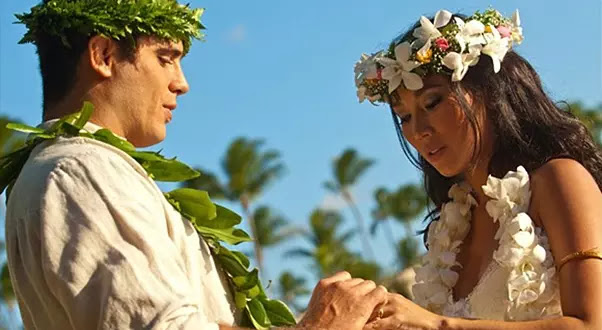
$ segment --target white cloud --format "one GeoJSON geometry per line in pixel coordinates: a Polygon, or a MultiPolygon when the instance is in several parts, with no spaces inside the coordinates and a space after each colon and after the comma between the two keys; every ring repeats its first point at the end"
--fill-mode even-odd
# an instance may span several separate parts
{"type": "Polygon", "coordinates": [[[227,39],[232,42],[240,42],[244,40],[245,40],[247,34],[247,30],[245,26],[241,24],[239,24],[231,29],[227,34],[227,39]]]}
{"type": "Polygon", "coordinates": [[[320,204],[320,209],[327,210],[338,211],[346,207],[347,206],[345,202],[341,196],[337,194],[329,194],[325,195],[321,203],[320,204]]]}

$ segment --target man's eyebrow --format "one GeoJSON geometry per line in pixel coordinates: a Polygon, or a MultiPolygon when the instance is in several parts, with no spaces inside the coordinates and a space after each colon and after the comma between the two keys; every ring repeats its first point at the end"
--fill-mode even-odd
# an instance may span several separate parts
{"type": "Polygon", "coordinates": [[[163,56],[169,56],[173,58],[182,58],[184,55],[182,51],[178,49],[170,47],[161,47],[156,50],[156,54],[163,56]]]}

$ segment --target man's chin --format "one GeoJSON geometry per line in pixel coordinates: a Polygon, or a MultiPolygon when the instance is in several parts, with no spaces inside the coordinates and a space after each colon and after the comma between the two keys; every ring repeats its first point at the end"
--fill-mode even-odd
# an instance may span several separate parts
{"type": "Polygon", "coordinates": [[[166,130],[164,124],[162,128],[163,129],[159,129],[152,133],[154,134],[149,134],[129,142],[133,144],[136,148],[143,148],[152,146],[157,144],[165,140],[166,136],[166,130]]]}

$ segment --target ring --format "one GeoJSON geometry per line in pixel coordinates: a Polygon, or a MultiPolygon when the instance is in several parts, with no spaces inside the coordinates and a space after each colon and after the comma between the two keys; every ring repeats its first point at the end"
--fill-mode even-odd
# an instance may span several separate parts
{"type": "Polygon", "coordinates": [[[377,313],[377,319],[381,319],[382,318],[384,314],[384,310],[381,308],[380,308],[377,313]]]}

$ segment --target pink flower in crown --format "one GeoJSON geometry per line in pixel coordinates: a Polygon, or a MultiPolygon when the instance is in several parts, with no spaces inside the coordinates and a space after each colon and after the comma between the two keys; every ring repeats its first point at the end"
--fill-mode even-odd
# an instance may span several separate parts
{"type": "Polygon", "coordinates": [[[377,78],[378,80],[382,80],[382,73],[383,69],[382,68],[378,68],[377,71],[377,78]]]}
{"type": "Polygon", "coordinates": [[[435,41],[435,45],[442,51],[446,51],[450,46],[448,41],[444,38],[440,37],[442,38],[437,38],[435,41]]]}
{"type": "Polygon", "coordinates": [[[496,28],[500,34],[501,37],[504,38],[510,37],[512,33],[510,28],[506,26],[502,25],[501,25],[496,28]]]}

